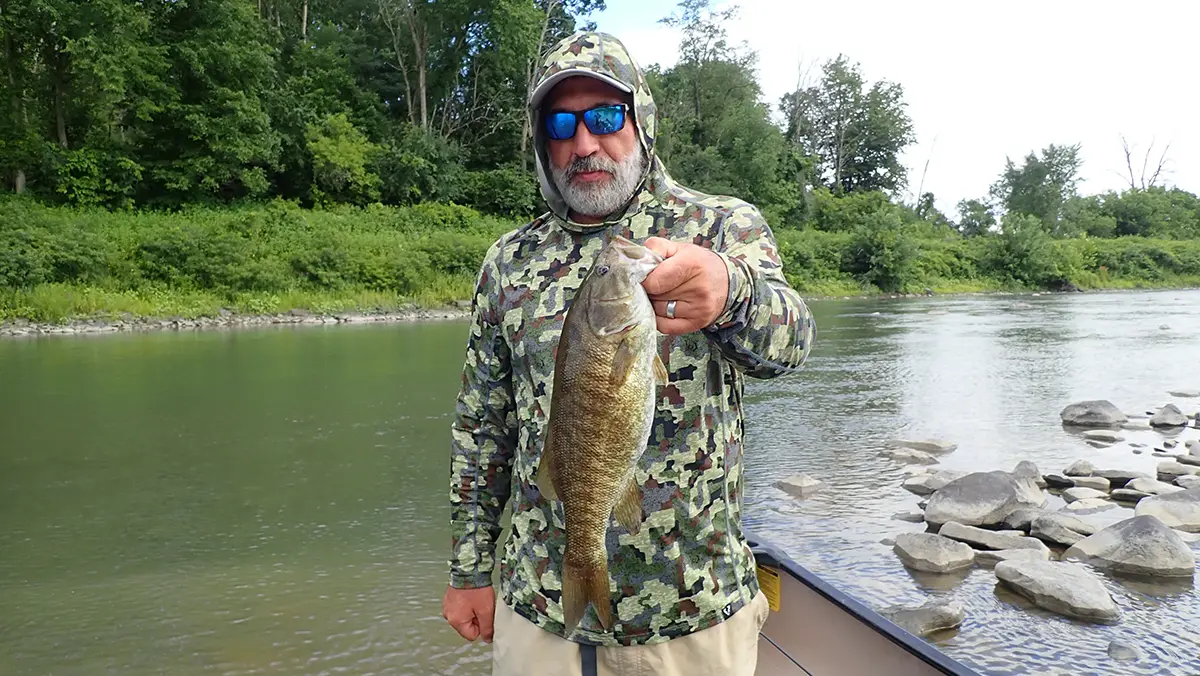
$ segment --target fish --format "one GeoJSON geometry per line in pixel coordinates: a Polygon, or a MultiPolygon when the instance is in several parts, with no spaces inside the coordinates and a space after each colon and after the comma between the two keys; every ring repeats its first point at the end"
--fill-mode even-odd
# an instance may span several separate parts
{"type": "Polygon", "coordinates": [[[668,373],[658,351],[658,334],[654,310],[641,281],[664,260],[656,252],[617,235],[601,250],[566,312],[555,357],[549,418],[535,481],[544,498],[562,503],[566,541],[561,570],[561,603],[567,635],[577,627],[590,603],[606,632],[613,626],[606,537],[613,518],[630,533],[638,533],[643,519],[641,490],[636,477],[637,466],[646,449],[654,420],[659,387],[668,383],[668,373]]]}

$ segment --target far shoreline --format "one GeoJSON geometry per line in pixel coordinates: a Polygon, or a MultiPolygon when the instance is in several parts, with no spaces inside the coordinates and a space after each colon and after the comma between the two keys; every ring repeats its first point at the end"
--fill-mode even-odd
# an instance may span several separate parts
{"type": "MultiPolygon", "coordinates": [[[[102,314],[73,317],[60,322],[40,322],[19,318],[0,321],[0,338],[29,338],[45,336],[70,336],[120,334],[174,331],[211,331],[279,327],[301,327],[412,323],[464,320],[470,318],[470,301],[460,300],[447,305],[427,306],[408,304],[392,309],[352,310],[319,313],[300,308],[281,313],[252,314],[223,311],[218,315],[189,318],[176,316],[110,317],[102,314]]],[[[1168,293],[1200,290],[1194,286],[1181,287],[1099,288],[1075,291],[1019,290],[992,290],[919,293],[825,294],[801,295],[805,303],[816,303],[873,300],[896,300],[1060,296],[1090,294],[1168,293]]]]}

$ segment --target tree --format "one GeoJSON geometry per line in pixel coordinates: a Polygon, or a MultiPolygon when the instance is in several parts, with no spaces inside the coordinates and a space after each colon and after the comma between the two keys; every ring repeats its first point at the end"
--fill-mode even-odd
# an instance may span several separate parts
{"type": "Polygon", "coordinates": [[[1051,144],[1044,149],[1040,157],[1034,153],[1027,154],[1021,167],[1016,166],[1010,158],[1006,158],[1006,167],[999,179],[990,187],[990,194],[999,206],[1008,212],[1030,215],[1039,218],[1051,234],[1059,234],[1058,229],[1061,220],[1063,206],[1076,192],[1081,161],[1078,154],[1080,148],[1078,144],[1065,146],[1051,144]]]}
{"type": "Polygon", "coordinates": [[[844,55],[823,64],[821,78],[816,84],[799,88],[781,99],[781,108],[788,123],[787,137],[799,145],[803,153],[816,158],[816,180],[838,192],[865,190],[897,191],[907,183],[906,171],[898,157],[915,139],[912,122],[908,115],[901,85],[880,80],[868,88],[857,64],[851,64],[844,55]]]}
{"type": "Polygon", "coordinates": [[[959,221],[957,228],[963,236],[969,237],[985,235],[992,231],[998,223],[991,207],[979,199],[961,200],[957,206],[959,214],[959,221]]]}
{"type": "Polygon", "coordinates": [[[1149,179],[1147,177],[1150,155],[1153,150],[1154,143],[1152,142],[1147,150],[1143,160],[1139,176],[1135,176],[1133,165],[1132,149],[1122,134],[1122,143],[1127,165],[1127,178],[1131,190],[1141,189],[1145,190],[1155,187],[1166,165],[1166,157],[1171,145],[1167,144],[1150,174],[1149,179]]]}

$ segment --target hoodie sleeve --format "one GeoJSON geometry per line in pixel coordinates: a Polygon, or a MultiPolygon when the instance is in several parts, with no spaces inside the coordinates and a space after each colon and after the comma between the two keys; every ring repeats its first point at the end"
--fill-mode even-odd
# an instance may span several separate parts
{"type": "Polygon", "coordinates": [[[817,332],[809,308],[785,278],[775,239],[768,224],[755,207],[741,202],[724,219],[720,240],[714,250],[724,261],[729,272],[730,284],[726,311],[710,326],[704,330],[726,357],[748,376],[761,379],[770,378],[797,370],[806,362],[817,332]]]}
{"type": "Polygon", "coordinates": [[[452,424],[450,514],[451,536],[450,585],[457,588],[477,588],[491,585],[496,541],[501,531],[501,517],[509,499],[513,459],[516,443],[516,425],[509,350],[500,324],[499,291],[503,284],[498,274],[500,249],[498,242],[487,254],[478,278],[472,305],[472,319],[454,420],[452,424]]]}

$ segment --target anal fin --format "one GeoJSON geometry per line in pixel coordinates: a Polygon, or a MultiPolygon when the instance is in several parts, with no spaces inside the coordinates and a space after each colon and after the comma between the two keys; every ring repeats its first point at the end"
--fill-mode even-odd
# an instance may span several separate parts
{"type": "Polygon", "coordinates": [[[657,385],[667,385],[669,382],[669,374],[659,354],[656,351],[654,355],[653,366],[654,374],[657,385]]]}
{"type": "Polygon", "coordinates": [[[548,434],[543,445],[543,449],[536,474],[535,481],[541,494],[549,501],[559,501],[552,477],[552,464],[553,454],[552,447],[548,434]]]}
{"type": "Polygon", "coordinates": [[[614,515],[618,522],[631,533],[636,535],[639,531],[642,520],[642,507],[641,492],[636,479],[636,475],[632,475],[629,479],[623,492],[614,509],[614,515]]]}

